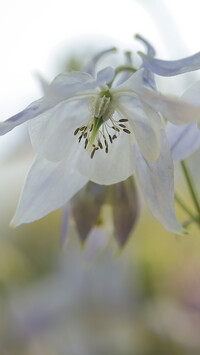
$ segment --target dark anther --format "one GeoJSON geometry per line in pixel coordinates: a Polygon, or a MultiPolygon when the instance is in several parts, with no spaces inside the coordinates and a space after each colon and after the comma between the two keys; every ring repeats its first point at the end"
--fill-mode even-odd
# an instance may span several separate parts
{"type": "Polygon", "coordinates": [[[132,133],[127,129],[123,129],[124,132],[128,134],[132,133]]]}
{"type": "Polygon", "coordinates": [[[79,132],[79,128],[78,128],[74,131],[74,135],[75,135],[79,132]]]}

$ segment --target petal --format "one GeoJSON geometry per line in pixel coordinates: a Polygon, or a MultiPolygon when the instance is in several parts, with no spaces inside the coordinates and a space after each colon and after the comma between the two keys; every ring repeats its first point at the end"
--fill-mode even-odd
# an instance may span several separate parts
{"type": "Polygon", "coordinates": [[[80,173],[87,177],[90,180],[98,184],[108,185],[116,183],[122,181],[126,179],[133,174],[134,167],[134,163],[132,151],[132,147],[133,143],[131,135],[122,132],[116,140],[114,140],[112,144],[109,144],[109,149],[107,154],[102,150],[99,149],[94,156],[92,160],[89,152],[83,149],[82,154],[80,154],[77,163],[77,168],[79,169],[80,173]]]}
{"type": "Polygon", "coordinates": [[[58,96],[61,98],[65,98],[69,97],[86,90],[90,90],[94,89],[97,85],[95,80],[92,76],[87,73],[85,73],[77,71],[71,71],[73,72],[63,73],[59,74],[52,82],[49,86],[49,89],[47,94],[51,97],[54,96],[58,96]]]}
{"type": "Polygon", "coordinates": [[[137,221],[139,211],[139,207],[136,189],[134,181],[132,177],[131,177],[125,181],[113,185],[109,187],[110,197],[110,201],[112,208],[113,212],[114,228],[114,236],[117,241],[119,246],[123,247],[127,241],[130,234],[137,221]]]}
{"type": "MultiPolygon", "coordinates": [[[[0,136],[8,132],[17,126],[31,119],[36,117],[46,111],[47,111],[64,99],[68,98],[78,93],[83,93],[89,90],[94,90],[98,86],[98,82],[87,73],[75,72],[70,72],[72,73],[61,74],[55,78],[53,82],[46,88],[45,97],[31,103],[26,109],[22,111],[5,121],[0,123],[0,136]]],[[[94,92],[92,91],[91,94],[94,92]]]]}
{"type": "Polygon", "coordinates": [[[200,69],[200,52],[197,53],[189,57],[183,59],[171,61],[168,61],[156,59],[151,56],[147,56],[140,52],[137,53],[141,56],[141,57],[143,61],[143,65],[148,69],[154,73],[163,76],[172,76],[177,75],[196,70],[200,69]]]}
{"type": "Polygon", "coordinates": [[[171,96],[165,96],[158,93],[149,89],[140,87],[138,89],[138,93],[140,96],[140,98],[154,110],[163,114],[166,119],[173,123],[178,125],[190,123],[195,122],[200,122],[200,105],[196,106],[192,104],[185,100],[176,98],[171,96]]]}
{"type": "Polygon", "coordinates": [[[141,188],[149,208],[156,219],[162,224],[164,228],[172,232],[176,233],[180,233],[182,229],[181,225],[177,222],[174,209],[174,192],[173,169],[173,163],[169,149],[168,144],[165,133],[163,129],[161,129],[161,150],[159,158],[155,162],[151,163],[147,162],[142,156],[139,150],[135,146],[135,165],[137,181],[141,188]]]}
{"type": "Polygon", "coordinates": [[[62,206],[78,191],[87,183],[88,179],[80,175],[78,171],[74,169],[75,160],[73,158],[60,162],[51,162],[40,157],[36,157],[36,158],[27,176],[16,212],[11,223],[16,226],[19,226],[20,224],[32,222],[43,217],[49,213],[57,209],[62,206]]]}
{"type": "Polygon", "coordinates": [[[198,106],[200,105],[200,81],[196,81],[198,82],[193,83],[184,93],[181,98],[186,101],[195,105],[198,106]]]}
{"type": "Polygon", "coordinates": [[[184,159],[194,152],[195,151],[200,147],[200,131],[197,127],[195,123],[190,124],[185,126],[177,126],[170,123],[169,122],[166,128],[166,132],[168,139],[172,156],[174,161],[179,161],[184,159]]]}
{"type": "Polygon", "coordinates": [[[156,122],[158,122],[157,117],[154,119],[156,115],[153,111],[146,107],[148,113],[149,119],[144,111],[143,107],[137,99],[123,97],[118,100],[118,107],[117,109],[119,113],[123,118],[127,118],[129,120],[130,130],[135,136],[140,149],[145,159],[149,161],[154,161],[158,158],[160,151],[160,124],[156,122]]]}
{"type": "Polygon", "coordinates": [[[105,199],[106,193],[106,186],[96,184],[90,181],[86,186],[73,197],[70,202],[72,212],[75,222],[81,241],[85,241],[89,234],[92,228],[97,220],[101,207],[105,199]]]}
{"type": "Polygon", "coordinates": [[[110,90],[111,94],[115,95],[116,94],[122,95],[123,93],[125,94],[126,92],[132,94],[130,93],[134,93],[135,90],[137,92],[139,86],[139,88],[141,87],[143,82],[144,68],[142,68],[138,70],[127,79],[127,80],[117,87],[110,90]]]}
{"type": "Polygon", "coordinates": [[[27,108],[3,122],[0,122],[0,135],[3,135],[10,131],[17,126],[22,124],[27,121],[36,117],[42,113],[48,110],[55,105],[56,101],[57,100],[50,100],[43,98],[40,99],[30,104],[27,108]]]}
{"type": "Polygon", "coordinates": [[[38,151],[41,155],[49,160],[56,161],[66,158],[69,154],[74,144],[77,144],[77,149],[79,149],[77,136],[74,136],[74,131],[88,120],[89,113],[88,109],[88,105],[87,101],[82,101],[78,102],[63,102],[57,105],[53,108],[30,122],[29,131],[30,136],[33,147],[38,151]]]}
{"type": "Polygon", "coordinates": [[[111,67],[107,67],[101,70],[97,73],[97,79],[96,81],[98,86],[101,85],[103,85],[109,82],[113,79],[114,73],[114,69],[111,67]]]}

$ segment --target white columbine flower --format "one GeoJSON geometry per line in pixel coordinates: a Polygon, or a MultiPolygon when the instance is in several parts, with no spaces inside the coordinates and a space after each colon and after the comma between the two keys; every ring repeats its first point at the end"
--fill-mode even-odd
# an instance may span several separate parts
{"type": "Polygon", "coordinates": [[[194,107],[188,103],[162,96],[157,93],[149,87],[144,87],[143,80],[147,86],[147,76],[144,69],[140,69],[122,84],[116,87],[112,86],[114,74],[114,70],[109,67],[98,72],[96,80],[88,73],[74,72],[59,75],[51,84],[47,93],[43,98],[33,103],[20,113],[0,124],[0,134],[4,134],[16,126],[30,119],[29,129],[31,141],[37,152],[35,160],[27,176],[18,207],[12,222],[15,226],[36,220],[62,206],[90,180],[96,183],[106,185],[113,184],[127,179],[130,175],[135,174],[138,182],[144,193],[147,203],[153,214],[165,228],[173,232],[180,232],[181,228],[176,219],[174,209],[173,164],[165,133],[162,127],[160,117],[157,111],[164,112],[165,116],[173,122],[184,123],[190,122],[191,118],[190,113],[192,109],[194,121],[200,118],[200,107],[194,107]]]}

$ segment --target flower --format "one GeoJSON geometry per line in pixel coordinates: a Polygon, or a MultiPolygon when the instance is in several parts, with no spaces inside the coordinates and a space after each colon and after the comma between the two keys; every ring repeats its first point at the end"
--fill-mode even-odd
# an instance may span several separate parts
{"type": "Polygon", "coordinates": [[[161,95],[154,90],[153,76],[147,69],[141,68],[120,85],[115,86],[115,72],[110,66],[97,73],[96,79],[87,73],[75,72],[58,75],[50,85],[45,96],[30,105],[23,111],[4,122],[0,126],[0,134],[4,134],[16,126],[30,119],[29,131],[32,143],[38,153],[27,176],[18,207],[12,222],[15,226],[33,221],[42,217],[65,204],[73,196],[90,180],[98,184],[109,185],[125,180],[134,173],[138,183],[142,189],[151,212],[162,224],[165,228],[179,234],[181,227],[175,217],[174,206],[173,165],[165,133],[161,123],[159,112],[164,113],[165,117],[173,122],[181,124],[191,122],[191,110],[193,114],[192,120],[200,119],[200,108],[183,101],[161,95]]]}

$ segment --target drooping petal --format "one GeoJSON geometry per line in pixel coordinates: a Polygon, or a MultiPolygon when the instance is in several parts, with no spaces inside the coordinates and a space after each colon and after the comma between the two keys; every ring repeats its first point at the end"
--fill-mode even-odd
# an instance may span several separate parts
{"type": "Polygon", "coordinates": [[[177,126],[170,123],[169,122],[166,128],[166,132],[168,139],[172,156],[174,161],[179,161],[184,159],[194,152],[195,151],[200,147],[200,131],[195,123],[190,124],[185,126],[177,126]]]}
{"type": "Polygon", "coordinates": [[[158,158],[160,151],[160,124],[158,123],[157,116],[155,120],[154,117],[156,115],[153,111],[148,108],[147,107],[149,118],[147,116],[143,108],[138,99],[123,97],[118,100],[118,107],[117,109],[119,113],[123,118],[127,118],[129,120],[130,130],[134,135],[136,139],[140,149],[144,157],[149,161],[154,161],[158,158]]]}
{"type": "Polygon", "coordinates": [[[132,144],[133,144],[131,135],[122,132],[116,140],[114,140],[112,144],[109,144],[108,153],[107,155],[104,150],[99,150],[95,152],[93,159],[91,159],[89,152],[83,149],[83,153],[79,155],[77,163],[77,167],[82,174],[92,181],[98,184],[108,185],[116,183],[122,181],[126,179],[133,174],[134,167],[134,163],[132,151],[132,144]]]}
{"type": "Polygon", "coordinates": [[[41,218],[62,206],[78,191],[87,183],[88,179],[83,176],[76,170],[74,168],[75,161],[72,155],[68,160],[59,162],[51,162],[38,156],[35,160],[27,176],[16,212],[11,223],[13,226],[18,226],[24,223],[29,223],[41,218]]]}
{"type": "Polygon", "coordinates": [[[147,55],[147,56],[140,52],[137,53],[141,56],[141,57],[143,61],[143,65],[155,74],[163,76],[173,76],[200,69],[200,52],[197,53],[189,57],[177,60],[171,61],[167,61],[153,58],[152,56],[147,55]]]}
{"type": "Polygon", "coordinates": [[[82,242],[84,242],[88,236],[92,228],[97,220],[101,207],[105,199],[106,193],[106,186],[96,184],[90,181],[86,186],[73,197],[70,202],[73,217],[74,217],[76,227],[79,235],[82,242]]]}
{"type": "Polygon", "coordinates": [[[109,187],[110,198],[110,202],[112,207],[114,224],[114,236],[119,246],[123,247],[127,241],[131,231],[135,225],[138,217],[139,209],[137,194],[135,184],[132,176],[127,180],[113,185],[109,187]]]}
{"type": "Polygon", "coordinates": [[[182,229],[181,225],[177,222],[174,209],[174,190],[173,163],[164,129],[161,129],[161,150],[159,158],[155,162],[151,163],[147,162],[142,156],[138,148],[136,146],[134,150],[135,158],[135,166],[137,181],[140,186],[142,190],[148,206],[152,213],[155,218],[162,224],[164,228],[172,232],[176,233],[180,233],[182,229]]]}
{"type": "Polygon", "coordinates": [[[171,96],[165,96],[160,94],[156,92],[143,87],[138,88],[138,93],[140,96],[140,98],[154,110],[163,114],[165,118],[166,118],[171,122],[178,125],[191,123],[194,122],[200,122],[200,106],[194,105],[188,101],[171,96]]]}
{"type": "Polygon", "coordinates": [[[44,113],[40,116],[30,122],[29,131],[30,136],[32,144],[36,151],[44,157],[49,160],[56,161],[67,158],[72,148],[75,143],[77,144],[77,149],[79,149],[77,136],[74,136],[74,132],[77,128],[82,126],[88,119],[89,114],[87,101],[82,101],[78,102],[62,102],[57,105],[50,110],[44,113]]]}

